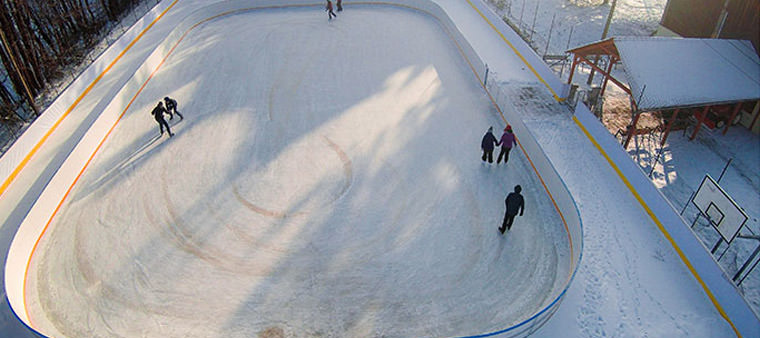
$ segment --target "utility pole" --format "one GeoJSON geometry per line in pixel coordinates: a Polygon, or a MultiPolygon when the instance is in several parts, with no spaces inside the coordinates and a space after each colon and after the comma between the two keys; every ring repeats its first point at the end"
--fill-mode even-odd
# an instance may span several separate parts
{"type": "Polygon", "coordinates": [[[731,0],[726,0],[724,4],[719,18],[717,22],[712,34],[711,33],[711,38],[719,38],[726,21],[728,14],[728,8],[730,1],[731,0]]]}
{"type": "MultiPolygon", "coordinates": [[[[614,13],[615,8],[617,0],[612,0],[612,5],[611,3],[610,10],[606,22],[602,35],[601,40],[604,40],[607,36],[609,29],[614,13]]],[[[590,72],[587,82],[590,86],[593,81],[593,77],[595,73],[593,67],[590,72]]],[[[594,60],[594,65],[596,66],[599,60],[598,54],[594,60]]],[[[607,2],[605,0],[605,5],[607,2]]]]}

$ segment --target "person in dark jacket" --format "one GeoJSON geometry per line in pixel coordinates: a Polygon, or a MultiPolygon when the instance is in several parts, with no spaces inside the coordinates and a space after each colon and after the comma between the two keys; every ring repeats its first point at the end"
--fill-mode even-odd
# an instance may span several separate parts
{"type": "Polygon", "coordinates": [[[481,144],[481,147],[483,151],[482,160],[485,161],[487,160],[489,163],[493,163],[493,151],[496,145],[500,144],[495,137],[492,132],[494,127],[489,127],[488,131],[483,137],[481,144]]]}
{"type": "Polygon", "coordinates": [[[341,12],[343,10],[342,5],[342,0],[337,0],[336,3],[337,8],[337,12],[341,12]]]}
{"type": "Polygon", "coordinates": [[[521,190],[521,185],[516,185],[513,192],[508,195],[505,200],[506,210],[502,226],[498,230],[503,234],[507,230],[511,228],[514,218],[518,213],[519,210],[519,215],[523,217],[524,207],[524,197],[520,194],[521,190]]]}
{"type": "Polygon", "coordinates": [[[160,128],[161,136],[164,132],[163,128],[165,127],[168,132],[170,137],[174,136],[170,129],[169,125],[165,120],[163,115],[168,113],[164,107],[163,102],[159,101],[156,107],[152,111],[151,113],[159,124],[160,128]]]}
{"type": "Polygon", "coordinates": [[[328,13],[328,20],[330,20],[334,17],[338,17],[337,16],[333,11],[333,5],[331,1],[332,0],[327,0],[327,3],[325,9],[328,13]]]}
{"type": "Polygon", "coordinates": [[[175,114],[179,116],[182,121],[183,117],[177,109],[177,101],[169,97],[165,97],[164,100],[166,109],[169,115],[171,121],[173,118],[173,114],[175,114]]]}
{"type": "Polygon", "coordinates": [[[516,141],[515,136],[512,131],[511,125],[507,125],[502,136],[501,137],[500,142],[501,146],[501,150],[497,158],[496,164],[499,164],[503,156],[505,165],[509,158],[509,153],[514,144],[516,146],[516,141]]]}

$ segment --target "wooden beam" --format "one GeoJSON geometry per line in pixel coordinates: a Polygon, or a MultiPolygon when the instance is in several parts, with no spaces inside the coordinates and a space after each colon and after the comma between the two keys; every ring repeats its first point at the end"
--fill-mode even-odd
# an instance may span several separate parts
{"type": "Polygon", "coordinates": [[[758,120],[758,118],[760,115],[760,100],[758,100],[755,105],[755,108],[753,109],[754,117],[749,129],[750,129],[751,132],[753,130],[755,125],[758,120]]]}
{"type": "Polygon", "coordinates": [[[690,138],[690,140],[694,140],[700,129],[705,119],[710,106],[705,106],[702,112],[698,117],[698,123],[695,129],[690,138]]]}
{"type": "Polygon", "coordinates": [[[605,92],[608,81],[611,76],[609,75],[612,69],[613,65],[617,62],[617,58],[613,56],[611,56],[609,60],[609,64],[607,68],[607,70],[604,74],[604,77],[602,87],[600,92],[600,96],[603,96],[605,92]]]}
{"type": "Polygon", "coordinates": [[[608,44],[612,44],[612,38],[601,41],[588,45],[567,51],[576,55],[582,55],[599,54],[599,50],[603,45],[608,44]]]}
{"type": "Polygon", "coordinates": [[[661,147],[662,146],[664,145],[674,123],[680,110],[680,108],[676,108],[673,112],[672,116],[665,129],[663,137],[660,143],[661,147]]]}
{"type": "MultiPolygon", "coordinates": [[[[602,73],[605,73],[604,70],[593,64],[593,62],[581,56],[580,61],[585,63],[589,65],[594,69],[602,73]]],[[[610,80],[617,85],[623,90],[630,95],[632,95],[630,89],[629,89],[623,84],[619,81],[613,77],[610,77],[610,80]]]]}
{"type": "Polygon", "coordinates": [[[631,125],[628,126],[627,135],[626,142],[625,140],[624,147],[624,151],[628,146],[632,138],[636,133],[636,126],[641,114],[639,113],[640,114],[635,114],[632,120],[631,125]]]}
{"type": "MultiPolygon", "coordinates": [[[[607,45],[600,45],[599,47],[608,55],[613,56],[617,58],[619,58],[618,51],[617,53],[616,47],[614,51],[611,49],[609,49],[607,45]]],[[[613,43],[612,47],[615,47],[613,43]]]]}
{"type": "Polygon", "coordinates": [[[736,117],[742,106],[742,102],[738,102],[740,103],[736,104],[735,108],[733,111],[731,116],[727,122],[723,132],[723,135],[725,135],[729,129],[729,128],[733,122],[736,117]]]}
{"type": "Polygon", "coordinates": [[[569,77],[568,82],[568,84],[572,84],[572,80],[574,75],[574,72],[579,60],[579,57],[576,55],[574,55],[569,77]]]}

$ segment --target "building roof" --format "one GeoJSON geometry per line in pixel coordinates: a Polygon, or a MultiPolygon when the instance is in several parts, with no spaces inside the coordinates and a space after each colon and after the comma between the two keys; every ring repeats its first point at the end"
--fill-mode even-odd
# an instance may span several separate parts
{"type": "Polygon", "coordinates": [[[669,108],[699,106],[755,100],[760,100],[760,60],[750,42],[745,40],[665,38],[661,37],[614,37],[614,44],[623,63],[633,99],[640,111],[652,111],[669,108]]]}

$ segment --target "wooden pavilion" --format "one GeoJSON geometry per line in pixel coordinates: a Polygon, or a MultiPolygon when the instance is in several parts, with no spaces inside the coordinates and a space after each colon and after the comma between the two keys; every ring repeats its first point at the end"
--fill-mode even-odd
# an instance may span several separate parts
{"type": "Polygon", "coordinates": [[[695,138],[703,124],[711,128],[723,128],[724,135],[743,108],[751,110],[751,122],[748,127],[751,131],[757,124],[760,106],[760,60],[750,42],[745,40],[664,38],[660,37],[616,37],[581,46],[567,51],[574,55],[568,83],[572,83],[575,68],[583,62],[603,76],[600,96],[603,95],[609,82],[613,82],[631,97],[632,120],[627,129],[624,147],[626,147],[637,130],[636,125],[642,113],[657,112],[672,116],[667,121],[661,143],[664,144],[671,129],[678,116],[693,116],[697,122],[690,139],[695,138]],[[612,67],[619,62],[623,63],[628,85],[611,75],[612,67]],[[599,59],[605,66],[597,66],[599,59]]]}

